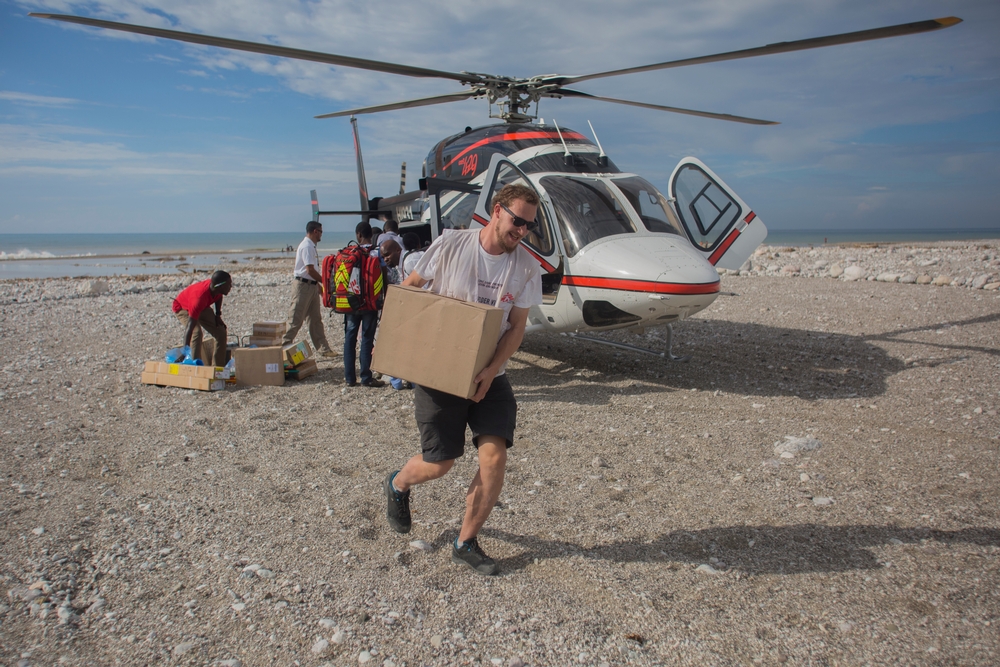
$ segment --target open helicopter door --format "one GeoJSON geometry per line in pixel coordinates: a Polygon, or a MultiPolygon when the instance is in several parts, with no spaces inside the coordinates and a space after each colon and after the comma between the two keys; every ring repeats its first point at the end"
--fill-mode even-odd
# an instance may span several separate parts
{"type": "Polygon", "coordinates": [[[536,230],[522,239],[522,245],[539,263],[542,269],[542,281],[543,303],[554,303],[563,277],[563,261],[557,250],[558,246],[554,233],[554,227],[541,197],[533,183],[511,162],[499,153],[493,153],[473,215],[473,220],[484,226],[489,223],[493,208],[491,204],[494,194],[507,185],[516,183],[531,188],[540,199],[535,220],[537,224],[536,230]]]}
{"type": "Polygon", "coordinates": [[[719,268],[738,270],[767,236],[767,228],[745,202],[700,160],[689,156],[680,161],[670,177],[669,194],[680,222],[694,246],[702,252],[711,264],[719,268]]]}

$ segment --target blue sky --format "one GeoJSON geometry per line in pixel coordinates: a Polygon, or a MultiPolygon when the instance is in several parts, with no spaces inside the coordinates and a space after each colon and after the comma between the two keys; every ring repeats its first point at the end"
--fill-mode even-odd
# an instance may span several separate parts
{"type": "MultiPolygon", "coordinates": [[[[550,2],[500,1],[350,2],[338,0],[177,0],[159,3],[0,0],[0,233],[95,232],[299,231],[310,215],[308,191],[317,188],[323,208],[354,208],[357,202],[349,120],[312,118],[319,113],[461,90],[457,82],[417,79],[264,57],[80,27],[26,17],[29,11],[75,14],[440,69],[523,76],[545,73],[581,74],[952,15],[965,22],[933,33],[823,49],[588,81],[576,87],[594,94],[776,120],[777,127],[748,126],[591,101],[543,100],[540,115],[587,134],[589,119],[614,162],[662,187],[681,156],[697,155],[734,187],[772,229],[1000,229],[1000,3],[988,1],[863,1],[703,0],[699,2],[561,0],[550,2]]],[[[470,101],[359,117],[370,193],[395,194],[401,161],[407,161],[412,188],[426,153],[436,141],[465,127],[489,124],[485,101],[470,101]]],[[[354,219],[326,219],[327,230],[353,227],[354,219]]]]}

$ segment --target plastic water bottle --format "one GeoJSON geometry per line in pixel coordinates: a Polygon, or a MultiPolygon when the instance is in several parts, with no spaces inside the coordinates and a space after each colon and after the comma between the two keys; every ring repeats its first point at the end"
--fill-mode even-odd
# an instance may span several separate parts
{"type": "Polygon", "coordinates": [[[204,362],[199,358],[193,358],[189,357],[184,359],[184,360],[180,362],[183,365],[204,366],[204,362]]]}
{"type": "Polygon", "coordinates": [[[165,361],[168,363],[178,363],[182,360],[192,357],[190,346],[185,345],[185,346],[169,349],[165,355],[165,361]]]}

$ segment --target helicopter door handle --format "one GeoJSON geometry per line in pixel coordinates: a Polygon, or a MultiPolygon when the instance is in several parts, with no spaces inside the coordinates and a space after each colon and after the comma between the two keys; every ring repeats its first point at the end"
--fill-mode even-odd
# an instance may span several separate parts
{"type": "Polygon", "coordinates": [[[670,299],[670,297],[665,295],[659,294],[649,294],[648,296],[649,300],[665,301],[670,299]]]}

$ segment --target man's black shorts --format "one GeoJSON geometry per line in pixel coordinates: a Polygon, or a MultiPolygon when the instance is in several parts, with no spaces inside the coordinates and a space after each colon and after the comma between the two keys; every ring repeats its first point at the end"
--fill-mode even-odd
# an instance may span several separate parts
{"type": "Polygon", "coordinates": [[[483,399],[478,403],[456,396],[416,385],[414,389],[415,416],[420,430],[423,460],[427,462],[439,462],[460,458],[464,453],[466,424],[472,430],[472,442],[478,449],[480,436],[495,436],[505,438],[507,448],[512,447],[516,420],[517,404],[505,373],[495,378],[483,399]]]}

